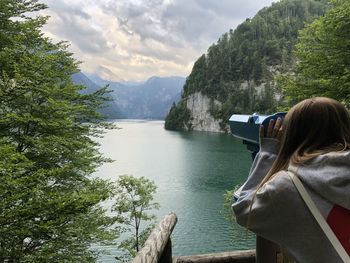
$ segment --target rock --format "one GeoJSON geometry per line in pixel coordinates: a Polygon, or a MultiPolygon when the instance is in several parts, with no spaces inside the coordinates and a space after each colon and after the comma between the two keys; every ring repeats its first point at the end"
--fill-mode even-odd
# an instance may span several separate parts
{"type": "Polygon", "coordinates": [[[191,112],[191,117],[190,121],[187,125],[187,131],[191,127],[190,129],[196,131],[220,132],[227,132],[221,129],[220,125],[221,119],[216,119],[211,115],[210,110],[210,105],[214,104],[215,106],[222,107],[221,102],[210,98],[200,92],[197,92],[190,95],[186,99],[186,103],[187,107],[191,112]]]}

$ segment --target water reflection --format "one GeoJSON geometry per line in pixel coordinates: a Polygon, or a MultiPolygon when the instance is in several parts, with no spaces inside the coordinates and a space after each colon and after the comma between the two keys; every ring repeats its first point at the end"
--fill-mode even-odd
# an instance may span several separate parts
{"type": "Polygon", "coordinates": [[[156,212],[159,219],[169,211],[174,211],[177,215],[179,220],[173,234],[173,254],[178,255],[185,255],[223,251],[238,249],[250,248],[255,244],[252,236],[246,235],[246,231],[241,229],[238,225],[231,225],[222,214],[223,195],[225,191],[244,181],[250,168],[250,155],[240,141],[229,135],[223,134],[196,132],[186,133],[167,131],[163,130],[163,122],[137,122],[123,121],[116,124],[123,129],[108,131],[100,141],[101,145],[101,151],[107,156],[117,161],[113,163],[106,164],[97,171],[96,175],[105,178],[113,179],[122,174],[131,174],[135,176],[144,176],[155,181],[158,187],[156,199],[161,205],[161,209],[156,212]]]}

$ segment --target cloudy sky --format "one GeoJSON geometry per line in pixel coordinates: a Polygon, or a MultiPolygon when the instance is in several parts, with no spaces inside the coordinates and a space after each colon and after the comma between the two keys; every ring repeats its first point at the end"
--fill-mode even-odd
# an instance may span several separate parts
{"type": "Polygon", "coordinates": [[[55,41],[66,40],[70,42],[70,50],[75,54],[75,58],[82,61],[81,68],[84,72],[95,73],[108,80],[123,81],[142,81],[152,76],[187,76],[190,72],[194,62],[201,54],[205,53],[209,46],[216,41],[223,33],[233,29],[247,18],[255,15],[258,10],[271,4],[275,0],[135,0],[40,0],[50,7],[44,12],[51,17],[44,29],[45,34],[55,41]]]}

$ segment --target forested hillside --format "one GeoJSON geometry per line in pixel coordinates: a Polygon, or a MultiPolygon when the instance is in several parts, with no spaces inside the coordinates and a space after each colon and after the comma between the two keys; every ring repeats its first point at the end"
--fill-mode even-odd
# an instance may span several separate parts
{"type": "Polygon", "coordinates": [[[296,43],[299,30],[319,16],[323,15],[327,7],[326,1],[300,0],[283,0],[261,10],[251,19],[247,19],[235,29],[223,34],[216,44],[209,47],[207,53],[198,58],[194,65],[191,73],[188,77],[184,86],[181,101],[172,107],[166,119],[165,128],[177,130],[208,130],[207,126],[212,122],[218,121],[218,129],[225,131],[229,117],[232,113],[244,113],[249,114],[253,112],[266,113],[275,111],[280,94],[277,89],[276,82],[274,78],[276,74],[290,71],[294,64],[293,49],[296,43]],[[208,115],[197,114],[198,109],[206,110],[208,115]],[[208,105],[198,105],[204,103],[208,105]]]}

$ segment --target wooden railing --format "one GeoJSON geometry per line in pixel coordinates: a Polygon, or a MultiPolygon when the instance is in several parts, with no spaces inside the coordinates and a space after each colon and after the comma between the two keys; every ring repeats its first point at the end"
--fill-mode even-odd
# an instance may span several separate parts
{"type": "Polygon", "coordinates": [[[177,217],[175,213],[170,213],[165,216],[159,224],[152,232],[142,248],[136,256],[131,262],[134,263],[172,263],[172,249],[170,236],[177,222],[177,217]]]}
{"type": "Polygon", "coordinates": [[[237,251],[220,253],[189,256],[172,257],[171,234],[177,222],[177,217],[174,213],[170,213],[164,217],[156,228],[152,232],[142,248],[136,256],[130,263],[230,263],[255,263],[255,250],[237,251]]]}

